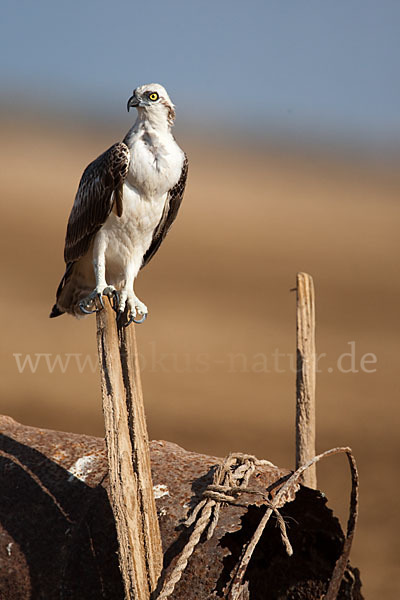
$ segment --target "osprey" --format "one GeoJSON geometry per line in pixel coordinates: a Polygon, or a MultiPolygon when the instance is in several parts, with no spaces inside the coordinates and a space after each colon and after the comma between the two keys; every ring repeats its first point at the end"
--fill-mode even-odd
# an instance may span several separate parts
{"type": "Polygon", "coordinates": [[[128,101],[127,108],[136,107],[138,114],[136,122],[126,135],[123,141],[114,144],[87,167],[82,176],[68,222],[64,253],[66,269],[56,294],[56,302],[50,314],[51,319],[66,312],[78,317],[94,312],[103,305],[102,295],[108,296],[119,316],[124,315],[125,324],[143,321],[149,312],[145,304],[136,297],[134,290],[134,282],[139,270],[147,264],[157,251],[175,219],[182,200],[186,182],[188,167],[187,157],[177,144],[171,131],[175,117],[174,107],[164,87],[158,84],[148,84],[136,88],[128,101]]]}

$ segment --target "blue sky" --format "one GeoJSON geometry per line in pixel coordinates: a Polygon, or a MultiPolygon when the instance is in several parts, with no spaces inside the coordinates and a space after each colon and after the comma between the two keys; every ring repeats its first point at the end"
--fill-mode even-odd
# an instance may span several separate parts
{"type": "Polygon", "coordinates": [[[395,142],[400,140],[400,2],[389,0],[285,0],[213,1],[153,0],[144,2],[117,0],[111,2],[89,0],[62,2],[43,0],[8,0],[3,6],[0,30],[2,91],[8,101],[16,95],[21,103],[63,107],[67,110],[117,115],[124,110],[126,100],[133,88],[142,83],[156,81],[165,85],[186,121],[200,122],[211,119],[229,126],[268,132],[269,128],[323,135],[332,133],[385,142],[395,142]]]}

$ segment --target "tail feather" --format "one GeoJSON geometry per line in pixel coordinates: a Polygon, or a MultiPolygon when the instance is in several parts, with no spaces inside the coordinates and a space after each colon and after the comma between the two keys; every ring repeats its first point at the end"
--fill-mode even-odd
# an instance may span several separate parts
{"type": "Polygon", "coordinates": [[[60,309],[57,305],[57,303],[65,285],[71,275],[73,263],[71,262],[66,265],[66,270],[57,289],[56,296],[56,304],[54,304],[50,313],[49,318],[54,318],[60,316],[66,312],[60,309]]]}
{"type": "Polygon", "coordinates": [[[66,313],[68,313],[80,319],[85,316],[79,306],[79,302],[87,296],[93,289],[95,285],[95,281],[92,263],[88,260],[86,265],[80,261],[68,263],[64,274],[58,287],[56,294],[56,302],[51,311],[50,318],[54,318],[66,313]]]}
{"type": "Polygon", "coordinates": [[[65,311],[61,311],[57,306],[57,304],[54,304],[52,308],[51,312],[49,316],[50,318],[54,318],[62,315],[66,312],[65,311]]]}

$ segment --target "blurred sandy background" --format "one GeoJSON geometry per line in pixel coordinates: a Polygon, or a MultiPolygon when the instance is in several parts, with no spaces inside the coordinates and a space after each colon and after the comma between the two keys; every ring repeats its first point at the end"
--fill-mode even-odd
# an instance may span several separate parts
{"type": "MultiPolygon", "coordinates": [[[[68,4],[41,1],[4,4],[0,25],[1,77],[0,117],[1,215],[1,411],[26,424],[103,436],[103,431],[93,316],[77,322],[69,316],[47,319],[63,269],[63,247],[66,223],[83,167],[114,142],[122,138],[132,121],[124,106],[134,86],[155,80],[165,84],[177,106],[176,137],[191,159],[185,199],[179,217],[161,250],[138,278],[137,293],[150,308],[150,318],[137,329],[150,437],[170,440],[190,449],[222,456],[233,450],[250,452],[290,468],[294,464],[295,372],[295,296],[292,291],[297,271],[307,271],[314,277],[317,302],[317,352],[321,355],[317,380],[317,451],[340,445],[351,445],[360,467],[361,512],[351,559],[360,569],[366,598],[398,599],[400,595],[397,468],[399,457],[398,355],[399,325],[399,232],[400,80],[398,76],[400,7],[397,2],[366,0],[286,3],[262,0],[191,3],[175,0],[165,3],[136,3],[132,0],[72,0],[68,4]]],[[[345,527],[349,492],[348,465],[342,456],[321,463],[317,481],[345,527]]]]}
{"type": "MultiPolygon", "coordinates": [[[[151,309],[147,323],[137,328],[150,436],[174,441],[189,449],[223,456],[231,450],[246,451],[291,468],[294,458],[294,388],[293,357],[295,337],[295,295],[289,291],[299,270],[310,272],[315,280],[317,300],[318,352],[328,355],[320,358],[317,384],[319,452],[335,445],[351,445],[359,462],[361,481],[361,514],[352,559],[360,568],[367,598],[398,598],[398,556],[396,476],[398,457],[398,426],[397,365],[399,280],[397,270],[400,176],[385,168],[309,151],[307,156],[248,145],[245,151],[238,149],[238,143],[223,144],[222,138],[207,146],[202,138],[182,131],[178,139],[189,154],[191,166],[185,201],[179,218],[157,257],[140,275],[136,289],[151,309]],[[340,356],[354,350],[355,362],[340,356]]],[[[94,317],[78,321],[67,316],[49,321],[48,315],[63,268],[62,254],[65,225],[82,167],[124,132],[95,132],[93,128],[55,123],[4,121],[0,160],[3,166],[1,238],[2,248],[2,378],[1,411],[24,423],[44,427],[103,435],[98,373],[82,362],[80,374],[77,359],[96,365],[94,317]],[[22,135],[36,143],[21,146],[22,135]],[[33,367],[23,363],[29,353],[33,367]]],[[[346,519],[349,478],[344,458],[332,458],[319,468],[319,484],[342,519],[346,519]]]]}

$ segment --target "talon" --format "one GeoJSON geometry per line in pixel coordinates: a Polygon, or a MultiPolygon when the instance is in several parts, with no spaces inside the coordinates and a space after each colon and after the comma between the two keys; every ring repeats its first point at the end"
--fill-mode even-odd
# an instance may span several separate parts
{"type": "Polygon", "coordinates": [[[123,327],[128,327],[134,320],[134,319],[132,312],[130,317],[128,321],[127,319],[127,322],[123,324],[123,327]]]}
{"type": "Polygon", "coordinates": [[[109,303],[112,309],[115,310],[114,305],[113,298],[111,296],[107,296],[107,297],[109,301],[109,303]]]}
{"type": "Polygon", "coordinates": [[[146,320],[147,316],[148,313],[144,313],[141,319],[135,319],[131,314],[131,317],[132,321],[130,320],[128,324],[129,324],[133,321],[134,323],[139,324],[143,323],[146,320]]]}
{"type": "Polygon", "coordinates": [[[98,309],[92,310],[89,309],[85,306],[88,306],[83,302],[85,301],[81,301],[79,304],[79,307],[82,312],[86,314],[92,314],[98,311],[96,310],[98,309]]]}
{"type": "Polygon", "coordinates": [[[95,290],[85,298],[80,301],[78,305],[81,311],[85,314],[92,314],[100,311],[105,308],[105,307],[101,292],[97,292],[95,288],[95,290]],[[88,307],[94,307],[93,309],[88,307]]]}
{"type": "Polygon", "coordinates": [[[112,307],[115,312],[117,312],[120,301],[120,295],[118,291],[116,289],[112,294],[112,307]]]}
{"type": "Polygon", "coordinates": [[[141,319],[137,319],[133,316],[132,312],[129,320],[122,326],[127,327],[133,322],[136,324],[140,324],[144,322],[147,317],[147,313],[143,315],[141,319]]]}
{"type": "Polygon", "coordinates": [[[105,307],[102,295],[100,292],[97,296],[101,305],[101,308],[96,310],[97,313],[100,310],[105,308],[105,307]]]}
{"type": "Polygon", "coordinates": [[[136,319],[132,311],[130,317],[124,325],[124,327],[128,327],[133,321],[136,324],[140,324],[144,322],[147,317],[147,313],[144,313],[142,317],[140,319],[136,319]]]}

